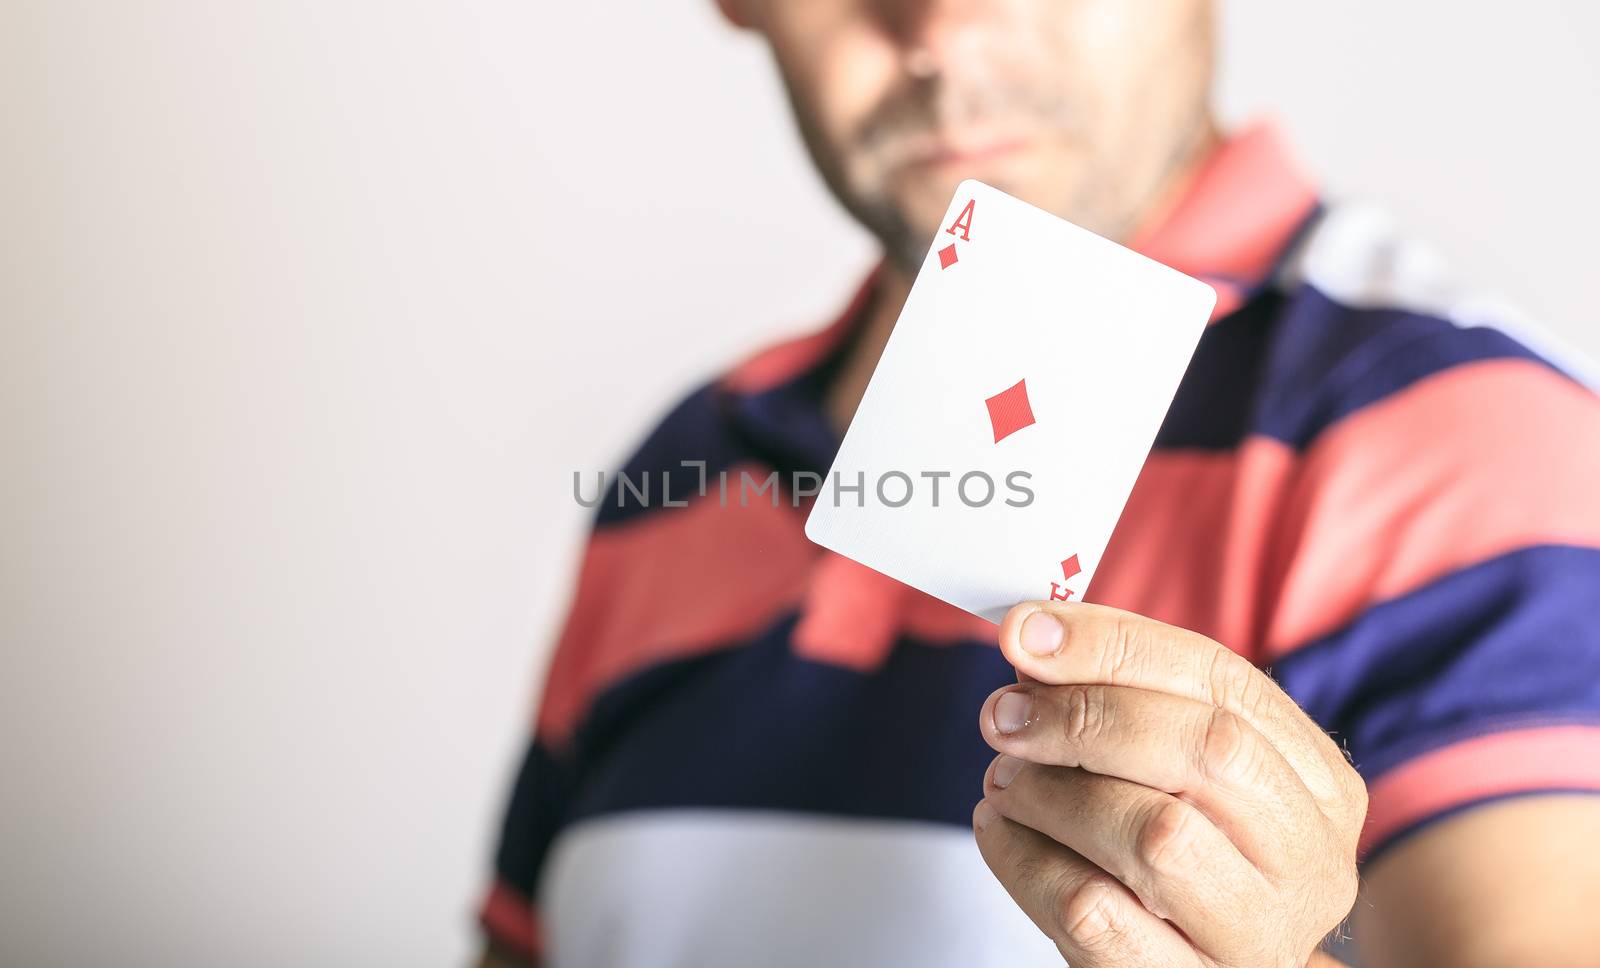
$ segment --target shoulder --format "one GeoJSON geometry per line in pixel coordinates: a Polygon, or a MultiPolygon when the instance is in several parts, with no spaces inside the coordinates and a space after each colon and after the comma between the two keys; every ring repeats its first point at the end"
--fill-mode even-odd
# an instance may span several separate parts
{"type": "Polygon", "coordinates": [[[1595,365],[1492,291],[1463,278],[1432,247],[1403,233],[1390,215],[1370,204],[1346,203],[1328,207],[1312,224],[1286,260],[1277,280],[1278,307],[1267,363],[1261,418],[1265,432],[1301,450],[1334,429],[1373,410],[1463,392],[1532,388],[1535,397],[1568,398],[1576,391],[1590,394],[1600,382],[1595,365]]]}
{"type": "Polygon", "coordinates": [[[698,483],[700,473],[694,462],[713,458],[728,448],[728,433],[719,412],[717,387],[715,381],[701,383],[682,393],[633,445],[621,462],[605,472],[575,473],[574,495],[596,511],[594,525],[601,529],[634,519],[650,511],[661,494],[671,497],[684,491],[688,474],[698,483]]]}
{"type": "Polygon", "coordinates": [[[1269,659],[1343,628],[1380,603],[1414,599],[1436,626],[1484,617],[1474,609],[1565,574],[1589,581],[1600,561],[1600,506],[1592,499],[1600,481],[1600,402],[1588,381],[1592,365],[1500,300],[1462,283],[1433,251],[1398,234],[1388,218],[1370,209],[1332,210],[1306,238],[1282,277],[1266,389],[1257,420],[1293,452],[1271,550],[1273,615],[1263,634],[1269,659]],[[1573,566],[1574,547],[1585,563],[1573,566]]]}
{"type": "Polygon", "coordinates": [[[703,494],[708,478],[742,463],[766,463],[748,432],[750,412],[768,410],[768,404],[811,376],[845,344],[873,294],[881,265],[860,283],[842,313],[821,328],[812,328],[761,347],[679,398],[624,461],[600,505],[597,524],[603,527],[633,518],[651,509],[652,501],[644,496],[644,482],[650,482],[658,499],[655,506],[663,506],[662,495],[677,501],[688,492],[703,494]]]}
{"type": "MultiPolygon", "coordinates": [[[[740,412],[765,394],[777,391],[809,372],[838,340],[837,326],[782,340],[751,354],[713,378],[697,384],[674,401],[604,483],[595,523],[602,528],[628,521],[691,495],[703,495],[707,480],[737,465],[765,463],[760,451],[741,429],[740,412]]],[[[596,485],[593,479],[580,482],[585,495],[594,495],[596,485]]]]}

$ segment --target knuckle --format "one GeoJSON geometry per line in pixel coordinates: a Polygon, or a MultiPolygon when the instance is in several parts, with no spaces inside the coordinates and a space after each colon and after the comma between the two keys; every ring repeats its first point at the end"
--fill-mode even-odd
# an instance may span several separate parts
{"type": "Polygon", "coordinates": [[[1367,814],[1369,805],[1369,791],[1363,778],[1355,769],[1347,764],[1340,772],[1343,778],[1346,791],[1346,800],[1358,825],[1363,822],[1367,814]]]}
{"type": "Polygon", "coordinates": [[[1213,705],[1247,711],[1259,709],[1264,699],[1265,676],[1238,655],[1219,645],[1212,653],[1207,682],[1213,705]]]}
{"type": "Polygon", "coordinates": [[[1349,914],[1356,902],[1361,884],[1354,851],[1333,851],[1322,863],[1313,865],[1307,872],[1308,876],[1302,883],[1301,890],[1315,901],[1307,910],[1330,927],[1349,914]]]}
{"type": "Polygon", "coordinates": [[[1353,863],[1336,870],[1327,871],[1312,884],[1308,884],[1305,889],[1314,892],[1303,908],[1303,917],[1296,922],[1306,932],[1318,936],[1325,936],[1350,917],[1358,899],[1360,881],[1353,863]]]}
{"type": "Polygon", "coordinates": [[[1104,876],[1097,875],[1088,878],[1062,898],[1057,914],[1058,924],[1058,938],[1082,950],[1099,951],[1116,946],[1118,938],[1126,932],[1116,913],[1114,901],[1115,891],[1111,884],[1104,876]]]}
{"type": "Polygon", "coordinates": [[[1137,835],[1136,854],[1141,863],[1157,875],[1170,875],[1192,870],[1198,861],[1200,828],[1198,811],[1183,800],[1168,799],[1155,808],[1143,823],[1137,835]]]}
{"type": "Polygon", "coordinates": [[[1143,638],[1145,634],[1143,623],[1130,616],[1120,614],[1108,618],[1101,629],[1098,643],[1100,671],[1105,680],[1112,682],[1123,681],[1133,671],[1143,651],[1143,638]]]}
{"type": "Polygon", "coordinates": [[[1070,747],[1080,747],[1092,744],[1102,735],[1106,724],[1107,708],[1105,690],[1095,686],[1085,685],[1066,686],[1063,698],[1063,712],[1061,730],[1064,741],[1070,747]]]}
{"type": "Polygon", "coordinates": [[[1214,707],[1207,718],[1200,754],[1201,773],[1209,781],[1232,787],[1248,787],[1254,779],[1258,769],[1258,749],[1239,717],[1224,709],[1214,707]]]}
{"type": "Polygon", "coordinates": [[[1355,766],[1347,745],[1324,733],[1330,743],[1337,752],[1337,757],[1330,765],[1332,780],[1329,794],[1319,799],[1325,803],[1325,812],[1352,840],[1358,837],[1365,822],[1369,806],[1369,793],[1365,780],[1355,766]]]}

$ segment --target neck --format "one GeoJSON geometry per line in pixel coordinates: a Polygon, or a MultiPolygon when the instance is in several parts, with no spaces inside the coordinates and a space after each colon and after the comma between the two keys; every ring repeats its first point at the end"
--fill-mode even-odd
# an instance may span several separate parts
{"type": "MultiPolygon", "coordinates": [[[[883,266],[867,310],[867,317],[857,334],[855,342],[827,392],[826,407],[830,422],[841,435],[853,417],[911,288],[913,276],[888,259],[883,266]]],[[[1177,152],[1139,204],[1133,207],[1124,223],[1126,230],[1116,234],[1125,239],[1145,227],[1164,218],[1183,196],[1205,159],[1221,140],[1215,126],[1208,120],[1197,137],[1177,152]]]]}
{"type": "Polygon", "coordinates": [[[842,435],[852,419],[910,290],[912,278],[888,261],[882,268],[867,307],[867,314],[846,357],[828,389],[825,404],[830,424],[842,435]]]}

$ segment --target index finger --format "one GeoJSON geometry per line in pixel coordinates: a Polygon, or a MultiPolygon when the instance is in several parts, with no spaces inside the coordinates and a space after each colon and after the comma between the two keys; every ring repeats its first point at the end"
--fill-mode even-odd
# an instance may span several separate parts
{"type": "Polygon", "coordinates": [[[1020,674],[1048,684],[1099,683],[1159,691],[1214,705],[1243,718],[1282,753],[1321,806],[1340,812],[1351,809],[1349,768],[1338,746],[1267,675],[1243,657],[1204,635],[1112,607],[1078,602],[1026,602],[1014,607],[1000,624],[999,645],[1020,674]]]}

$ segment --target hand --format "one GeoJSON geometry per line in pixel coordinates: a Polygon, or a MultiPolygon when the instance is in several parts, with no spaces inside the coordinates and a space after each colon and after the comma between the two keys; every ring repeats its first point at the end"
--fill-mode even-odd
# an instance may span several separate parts
{"type": "Polygon", "coordinates": [[[999,755],[989,769],[973,819],[978,846],[994,874],[1074,967],[1109,966],[1301,968],[1353,905],[1357,888],[1355,850],[1367,807],[1365,785],[1335,743],[1272,680],[1248,661],[1202,635],[1119,610],[1090,604],[1031,602],[1014,607],[1000,626],[1000,647],[1019,672],[1019,683],[991,694],[980,713],[980,729],[999,755]]]}

